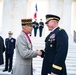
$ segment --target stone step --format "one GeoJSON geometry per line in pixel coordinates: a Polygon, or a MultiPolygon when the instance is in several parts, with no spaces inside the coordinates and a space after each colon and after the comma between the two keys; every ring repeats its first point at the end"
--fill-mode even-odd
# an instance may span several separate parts
{"type": "MultiPolygon", "coordinates": [[[[66,64],[67,70],[68,75],[76,75],[76,45],[74,44],[69,44],[69,48],[68,53],[66,60],[66,64]]],[[[38,57],[33,59],[33,71],[34,75],[41,75],[41,71],[43,58],[42,58],[38,56],[38,57]]],[[[36,37],[32,37],[30,38],[34,41],[32,42],[33,44],[33,48],[34,50],[39,49],[44,49],[45,45],[45,41],[44,43],[45,37],[41,37],[35,38],[36,37]]],[[[0,68],[0,75],[10,75],[10,73],[6,72],[2,72],[3,68],[4,70],[4,65],[1,65],[0,68]]],[[[13,64],[14,65],[16,57],[16,53],[14,53],[13,64]]],[[[5,59],[5,57],[3,58],[5,59]]],[[[4,56],[5,56],[5,55],[4,54],[4,56]]],[[[5,61],[6,60],[4,60],[4,61],[5,61]]]]}

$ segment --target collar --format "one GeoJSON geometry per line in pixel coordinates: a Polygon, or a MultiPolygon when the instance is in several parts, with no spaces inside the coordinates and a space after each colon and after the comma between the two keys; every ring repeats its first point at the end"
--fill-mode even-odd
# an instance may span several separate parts
{"type": "Polygon", "coordinates": [[[9,37],[10,40],[12,37],[9,37]]]}
{"type": "Polygon", "coordinates": [[[22,32],[24,32],[28,39],[31,44],[30,36],[29,38],[28,34],[29,33],[26,33],[23,29],[22,32]]]}
{"type": "Polygon", "coordinates": [[[29,34],[27,33],[26,33],[23,29],[22,32],[23,32],[27,35],[29,34]]]}
{"type": "Polygon", "coordinates": [[[57,27],[58,29],[58,26],[54,28],[51,32],[53,32],[57,27]]]}

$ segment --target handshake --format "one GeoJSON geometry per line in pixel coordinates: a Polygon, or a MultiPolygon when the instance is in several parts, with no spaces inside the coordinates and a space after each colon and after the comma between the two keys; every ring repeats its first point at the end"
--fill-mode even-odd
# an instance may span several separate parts
{"type": "Polygon", "coordinates": [[[42,54],[41,50],[36,49],[36,51],[38,55],[39,56],[43,55],[42,54]]]}

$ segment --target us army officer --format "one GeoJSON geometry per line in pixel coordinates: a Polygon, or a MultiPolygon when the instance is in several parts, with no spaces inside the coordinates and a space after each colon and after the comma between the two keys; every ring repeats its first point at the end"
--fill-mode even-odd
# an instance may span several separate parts
{"type": "Polygon", "coordinates": [[[45,50],[41,50],[42,54],[41,57],[45,58],[43,60],[42,70],[41,75],[67,75],[66,71],[66,67],[65,62],[68,50],[68,36],[65,30],[60,28],[58,25],[60,18],[60,17],[55,15],[49,14],[47,14],[46,17],[46,24],[48,28],[48,29],[50,32],[50,34],[46,37],[45,42],[45,50]]]}

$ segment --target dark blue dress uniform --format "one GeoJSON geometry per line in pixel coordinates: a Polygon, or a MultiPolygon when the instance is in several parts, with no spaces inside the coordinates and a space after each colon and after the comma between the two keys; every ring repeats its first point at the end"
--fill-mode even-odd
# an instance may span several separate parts
{"type": "Polygon", "coordinates": [[[33,23],[34,33],[35,38],[36,37],[39,24],[37,23],[39,22],[34,21],[33,23]]]}
{"type": "Polygon", "coordinates": [[[2,37],[0,35],[0,65],[4,64],[3,53],[5,50],[4,41],[2,37]]]}
{"type": "MultiPolygon", "coordinates": [[[[42,33],[44,26],[44,22],[40,21],[42,22],[39,22],[39,36],[42,37],[42,33]]],[[[42,20],[42,19],[41,18],[41,20],[42,20]]]]}
{"type": "Polygon", "coordinates": [[[54,31],[50,32],[50,34],[46,37],[45,42],[45,51],[41,50],[42,52],[42,56],[40,56],[44,58],[43,61],[42,70],[41,75],[47,75],[52,73],[50,72],[52,72],[58,75],[67,75],[66,71],[66,67],[65,62],[68,50],[68,36],[64,29],[60,29],[58,26],[54,31]]]}
{"type": "Polygon", "coordinates": [[[6,48],[5,49],[6,62],[5,63],[5,70],[7,70],[11,71],[12,67],[13,57],[15,46],[15,42],[17,41],[13,38],[6,38],[5,41],[6,48]]]}

